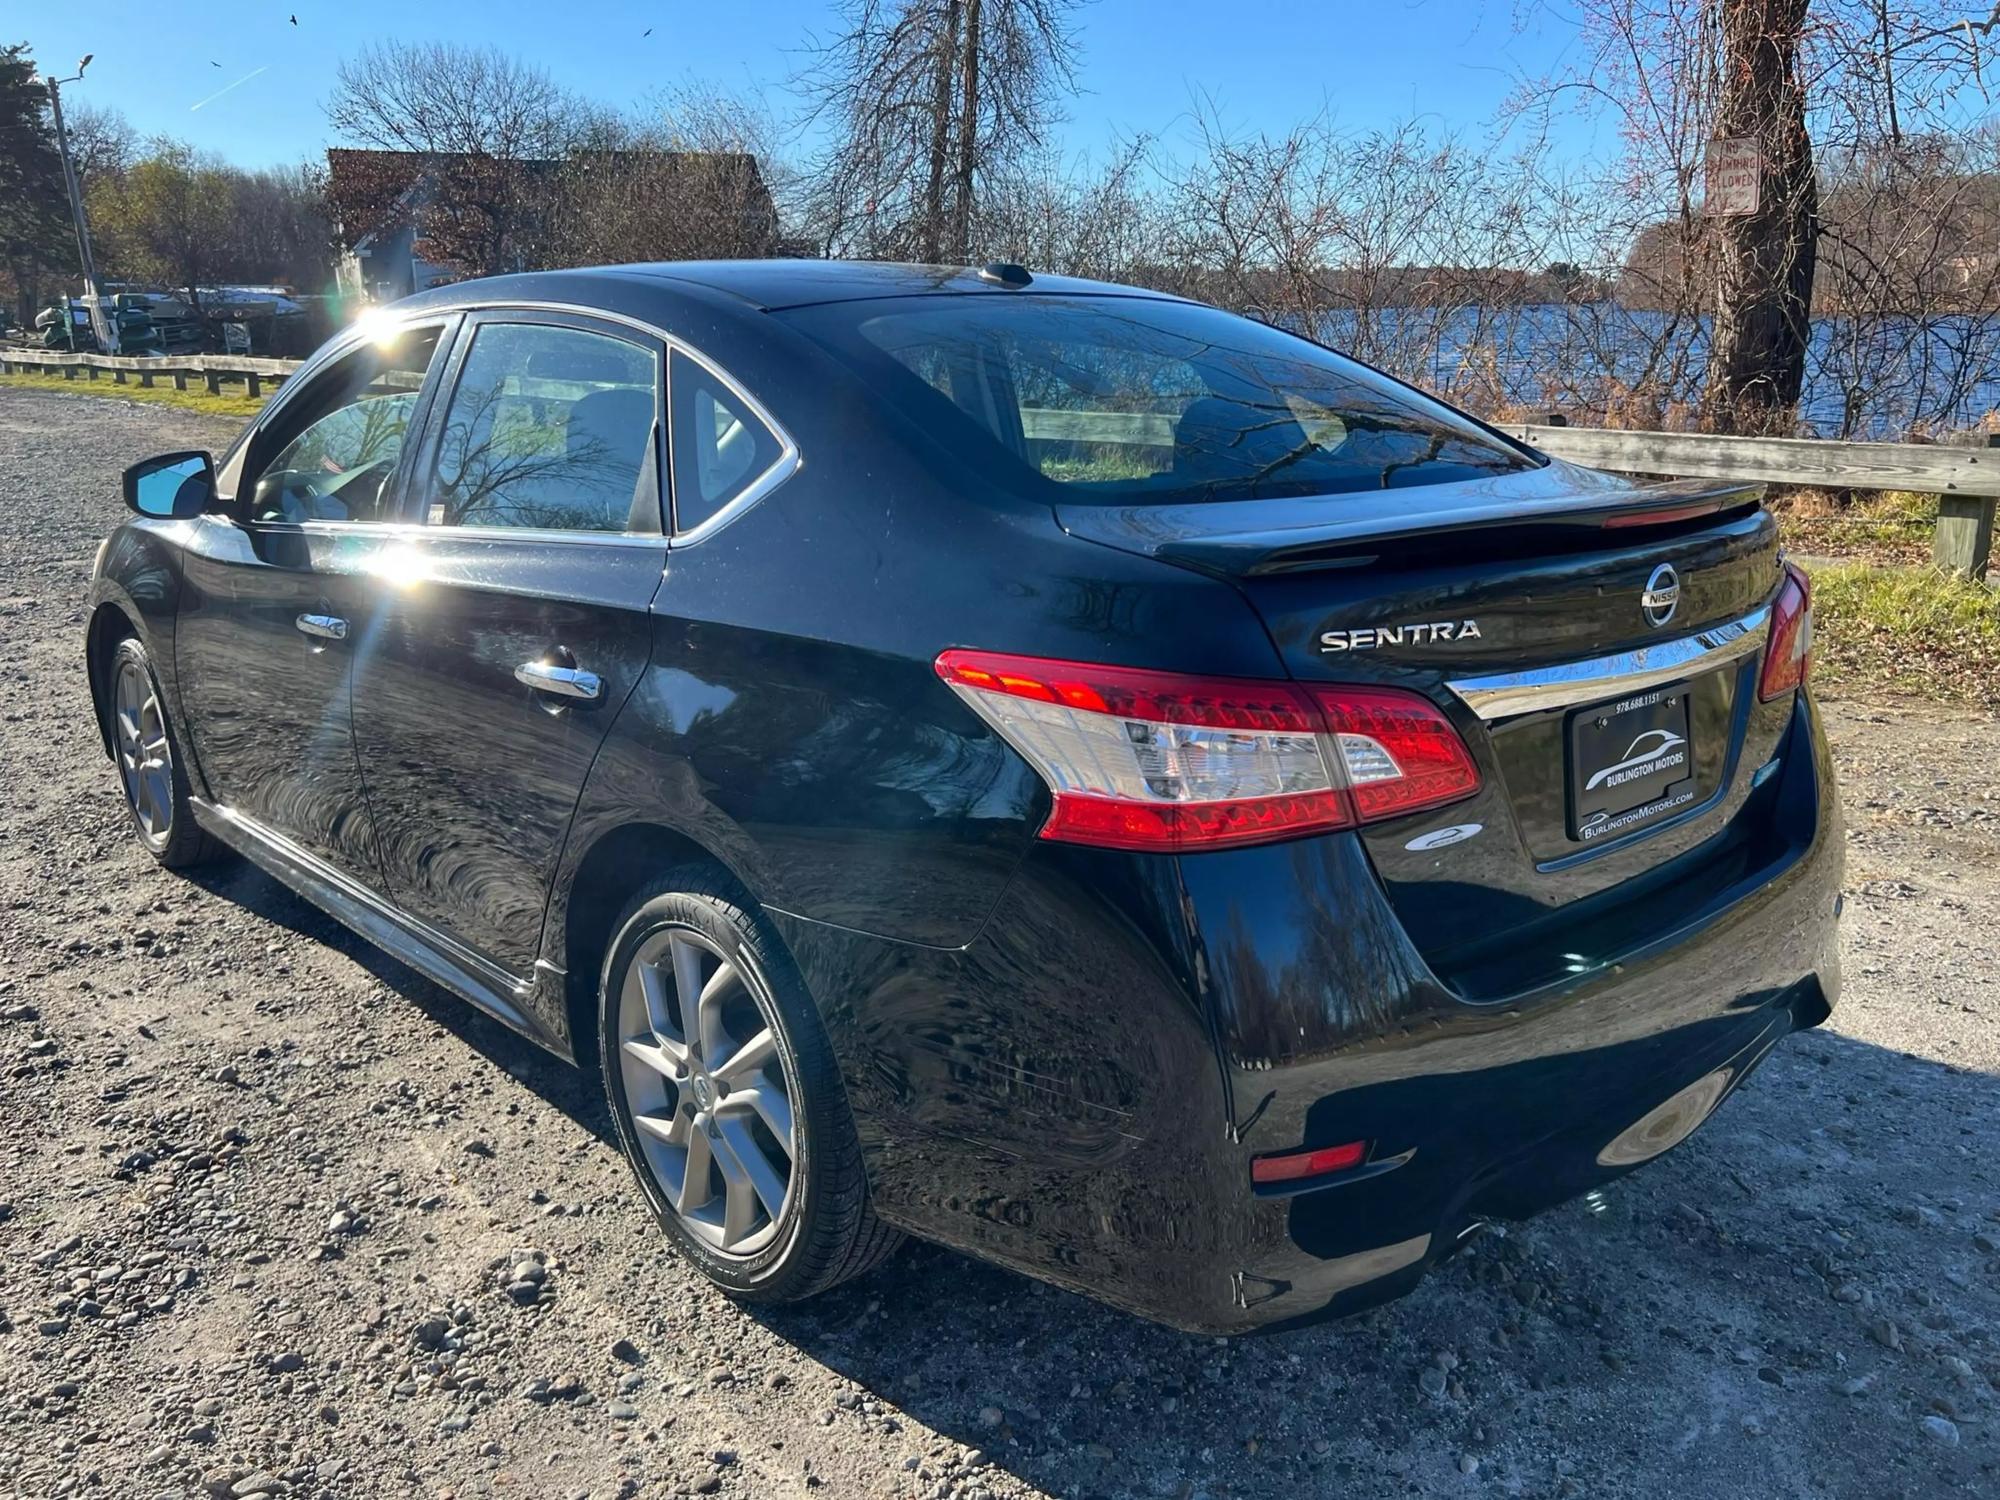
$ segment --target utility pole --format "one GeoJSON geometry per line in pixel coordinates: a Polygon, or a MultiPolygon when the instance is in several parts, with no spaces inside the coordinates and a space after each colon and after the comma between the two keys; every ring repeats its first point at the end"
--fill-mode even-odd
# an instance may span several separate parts
{"type": "MultiPolygon", "coordinates": [[[[81,81],[93,54],[87,54],[78,62],[78,74],[66,79],[46,78],[62,163],[79,249],[86,291],[89,297],[92,323],[100,349],[107,354],[119,353],[115,312],[106,308],[103,291],[97,278],[83,201],[70,150],[61,105],[60,84],[81,81]]],[[[66,329],[72,352],[74,348],[74,320],[66,295],[62,300],[66,329]]]]}

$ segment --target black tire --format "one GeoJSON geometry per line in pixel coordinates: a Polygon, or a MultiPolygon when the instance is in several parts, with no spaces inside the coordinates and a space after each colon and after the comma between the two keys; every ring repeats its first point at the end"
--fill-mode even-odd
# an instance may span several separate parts
{"type": "MultiPolygon", "coordinates": [[[[651,1210],[680,1252],[717,1286],[742,1301],[769,1304],[798,1302],[869,1271],[895,1251],[903,1237],[874,1217],[859,1145],[838,1067],[815,1004],[787,950],[748,898],[707,869],[676,870],[642,890],[619,916],[600,976],[598,1022],[605,1085],[618,1136],[651,1210]],[[627,1062],[621,1044],[630,1029],[620,1018],[636,962],[679,938],[705,950],[738,971],[742,991],[771,1033],[784,1086],[790,1090],[791,1172],[781,1213],[770,1214],[764,1243],[749,1253],[731,1253],[710,1242],[699,1222],[685,1221],[670,1201],[658,1162],[664,1149],[657,1135],[642,1146],[626,1081],[651,1092],[655,1072],[627,1062]]],[[[648,1109],[649,1121],[696,1108],[691,1073],[704,1067],[697,1057],[686,1083],[665,1085],[673,1110],[648,1109]]],[[[690,1159],[682,1149],[683,1179],[690,1159]]]]}
{"type": "Polygon", "coordinates": [[[141,844],[163,867],[179,870],[210,862],[228,851],[195,821],[183,748],[145,648],[138,638],[129,636],[117,642],[104,679],[105,709],[113,755],[128,818],[141,844]],[[135,743],[125,720],[127,710],[126,693],[138,696],[143,683],[144,702],[137,715],[139,742],[135,743]],[[146,753],[150,774],[134,759],[135,753],[146,753]]]}

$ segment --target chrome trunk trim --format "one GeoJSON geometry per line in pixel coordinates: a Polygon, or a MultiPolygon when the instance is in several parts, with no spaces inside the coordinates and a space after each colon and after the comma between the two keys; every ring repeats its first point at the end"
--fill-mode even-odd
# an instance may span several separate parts
{"type": "Polygon", "coordinates": [[[1457,679],[1446,685],[1483,720],[1490,722],[1524,713],[1564,708],[1629,694],[1724,666],[1762,649],[1768,632],[1771,610],[1766,605],[1739,619],[1655,645],[1554,666],[1457,679]]]}

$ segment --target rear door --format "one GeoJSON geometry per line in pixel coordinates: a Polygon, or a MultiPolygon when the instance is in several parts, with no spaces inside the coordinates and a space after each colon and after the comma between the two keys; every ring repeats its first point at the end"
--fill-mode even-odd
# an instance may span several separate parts
{"type": "Polygon", "coordinates": [[[296,378],[222,469],[220,488],[233,498],[233,516],[212,515],[191,529],[185,552],[175,651],[191,735],[209,793],[219,804],[372,886],[375,882],[374,841],[350,735],[348,694],[351,662],[368,642],[375,588],[372,565],[394,523],[413,435],[437,351],[448,340],[449,320],[433,320],[356,341],[296,378]]]}
{"type": "Polygon", "coordinates": [[[649,659],[649,608],[663,577],[662,498],[665,349],[658,340],[619,325],[567,314],[493,311],[470,317],[454,351],[414,482],[416,518],[376,567],[385,586],[367,651],[357,658],[353,692],[355,737],[390,893],[404,910],[518,976],[533,968],[548,884],[582,786],[601,742],[649,659]]]}

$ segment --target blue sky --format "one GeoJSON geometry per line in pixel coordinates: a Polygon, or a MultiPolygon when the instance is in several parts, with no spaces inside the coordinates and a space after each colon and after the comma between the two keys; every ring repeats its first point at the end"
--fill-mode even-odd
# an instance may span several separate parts
{"type": "MultiPolygon", "coordinates": [[[[299,161],[330,144],[322,110],[340,57],[378,39],[489,43],[536,61],[562,82],[612,104],[634,103],[661,85],[695,78],[766,98],[781,118],[796,106],[787,85],[806,62],[808,37],[832,33],[838,20],[831,0],[361,0],[278,0],[77,4],[75,0],[11,0],[0,15],[0,42],[27,40],[40,64],[69,72],[82,52],[96,54],[86,80],[64,95],[118,106],[143,134],[169,133],[249,167],[299,161]]],[[[1344,127],[1363,128],[1415,116],[1443,126],[1482,130],[1519,75],[1546,71],[1571,39],[1563,22],[1538,15],[1522,23],[1509,0],[1090,0],[1077,9],[1083,95],[1071,101],[1058,139],[1071,150],[1095,152],[1136,131],[1184,142],[1188,109],[1198,95],[1213,99],[1232,127],[1277,130],[1326,107],[1344,127]]]]}

